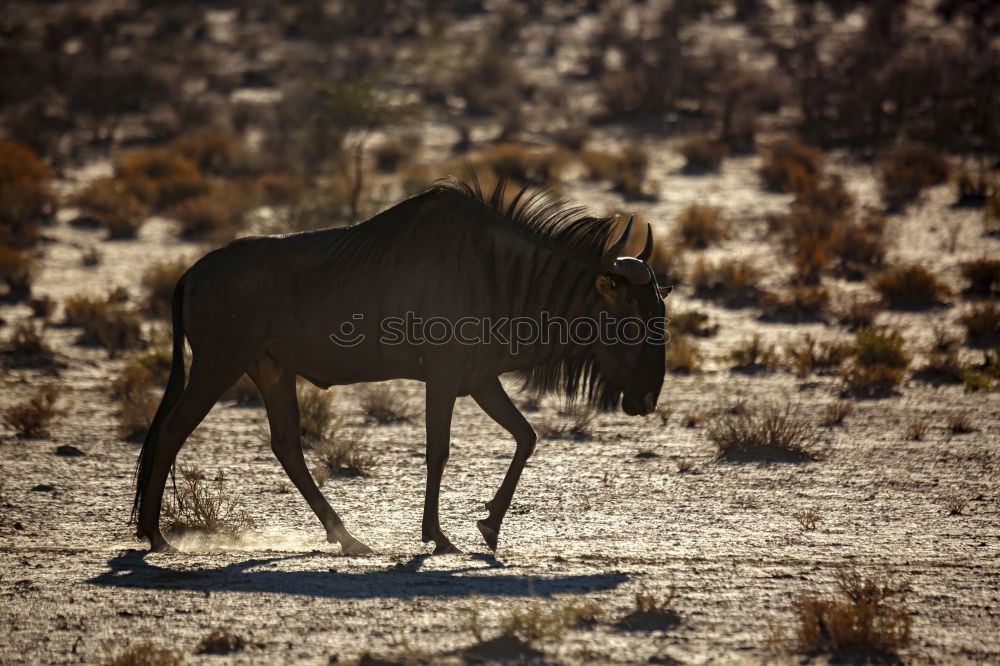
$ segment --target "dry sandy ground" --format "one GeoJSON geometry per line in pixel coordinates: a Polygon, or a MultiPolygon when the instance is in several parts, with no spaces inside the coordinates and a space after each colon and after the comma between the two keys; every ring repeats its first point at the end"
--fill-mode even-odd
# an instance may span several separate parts
{"type": "MultiPolygon", "coordinates": [[[[220,403],[182,451],[179,464],[225,473],[229,488],[259,524],[240,546],[181,542],[182,553],[143,556],[126,525],[137,446],[119,440],[106,387],[122,362],[72,344],[76,331],[51,327],[46,338],[65,357],[63,415],[48,438],[25,440],[0,432],[0,663],[97,662],[140,640],[176,648],[191,662],[218,662],[223,658],[194,654],[201,636],[225,626],[251,643],[225,660],[252,663],[318,663],[356,658],[365,652],[396,658],[423,653],[448,661],[476,640],[463,626],[474,611],[490,638],[513,607],[585,598],[599,603],[605,614],[599,623],[535,645],[552,662],[752,663],[798,661],[800,656],[775,654],[764,647],[772,622],[792,622],[792,600],[805,589],[830,590],[839,567],[889,570],[911,582],[912,644],[902,657],[915,663],[987,663],[1000,661],[1000,405],[996,394],[965,394],[961,386],[935,388],[910,381],[900,397],[861,402],[842,428],[821,430],[825,460],[798,464],[738,464],[718,462],[702,428],[685,428],[682,417],[738,399],[791,402],[802,417],[814,421],[838,392],[834,378],[799,379],[786,372],[753,377],[731,374],[715,356],[757,331],[780,344],[808,332],[847,337],[843,330],[758,323],[750,311],[730,311],[686,300],[683,288],[677,298],[684,308],[696,305],[722,324],[720,335],[701,344],[709,359],[702,375],[668,378],[661,404],[672,411],[669,420],[602,415],[585,439],[543,439],[525,473],[493,558],[473,526],[502,477],[514,444],[466,398],[457,407],[442,499],[443,527],[468,556],[427,557],[418,532],[423,489],[422,385],[398,382],[417,417],[399,425],[364,425],[356,388],[334,388],[336,404],[351,425],[364,426],[377,463],[370,478],[329,480],[323,490],[355,534],[375,549],[373,557],[346,558],[324,542],[322,529],[269,452],[263,410],[220,403]],[[674,587],[681,626],[651,633],[621,632],[613,624],[634,607],[634,593],[644,589],[663,596],[674,587]],[[944,425],[948,415],[966,412],[978,431],[953,437],[944,425]],[[905,424],[919,415],[932,423],[925,441],[906,441],[905,424]],[[950,495],[970,500],[963,516],[949,516],[943,504],[950,495]],[[807,509],[819,515],[816,530],[804,530],[793,515],[807,509]],[[83,449],[84,457],[55,457],[59,443],[83,449]],[[678,472],[679,460],[693,464],[691,473],[678,472]]],[[[168,221],[152,220],[136,242],[100,243],[95,234],[60,224],[50,230],[37,291],[60,299],[85,287],[103,292],[114,285],[136,286],[144,268],[155,258],[198,255],[199,248],[175,240],[168,221]],[[96,242],[105,256],[100,267],[83,269],[79,256],[96,242]]],[[[683,205],[702,198],[725,208],[738,225],[724,252],[769,259],[775,250],[757,240],[764,212],[783,209],[787,198],[759,194],[754,157],[729,160],[721,176],[690,178],[676,174],[675,156],[654,145],[662,202],[635,207],[663,231],[683,205]]],[[[898,225],[892,260],[920,258],[957,287],[957,261],[998,251],[997,241],[980,237],[975,213],[950,209],[943,188],[898,225]],[[956,255],[940,251],[948,223],[965,221],[956,255]]],[[[879,322],[900,325],[913,349],[924,349],[935,323],[953,325],[959,307],[915,315],[883,315],[879,322]]],[[[44,378],[35,371],[4,376],[0,408],[20,399],[44,378]]],[[[874,197],[870,176],[860,167],[836,163],[863,204],[874,197]]],[[[615,203],[599,191],[570,188],[570,195],[600,209],[615,203]]],[[[562,420],[552,399],[528,416],[535,424],[562,420]]],[[[28,311],[5,306],[6,331],[28,311]]]]}

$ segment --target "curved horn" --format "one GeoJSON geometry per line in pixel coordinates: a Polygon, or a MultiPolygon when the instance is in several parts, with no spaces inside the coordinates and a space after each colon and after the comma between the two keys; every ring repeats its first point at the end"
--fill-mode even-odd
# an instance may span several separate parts
{"type": "Polygon", "coordinates": [[[652,254],[653,246],[653,235],[651,225],[647,222],[647,236],[645,246],[641,253],[636,258],[644,262],[648,262],[652,254]]]}
{"type": "Polygon", "coordinates": [[[602,268],[606,271],[611,271],[614,267],[615,261],[623,252],[629,237],[631,229],[634,219],[634,215],[631,215],[623,232],[617,241],[610,247],[606,250],[602,258],[602,268]]]}

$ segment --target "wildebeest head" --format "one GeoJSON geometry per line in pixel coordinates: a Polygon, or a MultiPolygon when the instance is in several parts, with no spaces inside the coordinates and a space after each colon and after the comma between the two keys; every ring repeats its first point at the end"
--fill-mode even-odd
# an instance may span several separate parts
{"type": "Polygon", "coordinates": [[[620,238],[604,252],[601,262],[601,272],[595,280],[595,287],[601,297],[595,317],[608,323],[604,330],[611,335],[602,335],[592,349],[602,373],[622,390],[622,409],[629,415],[648,414],[655,409],[665,373],[665,310],[663,299],[671,291],[671,287],[659,287],[648,263],[653,247],[652,229],[648,225],[645,247],[637,257],[623,256],[635,217],[630,218],[620,238]]]}

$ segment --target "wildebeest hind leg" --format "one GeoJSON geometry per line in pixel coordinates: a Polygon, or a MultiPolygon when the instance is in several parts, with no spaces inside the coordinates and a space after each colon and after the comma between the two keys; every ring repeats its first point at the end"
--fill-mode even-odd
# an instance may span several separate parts
{"type": "Polygon", "coordinates": [[[471,394],[475,401],[491,418],[505,429],[516,439],[516,451],[501,485],[492,501],[488,502],[486,507],[489,512],[488,519],[477,521],[477,526],[490,549],[496,550],[499,530],[504,517],[508,509],[525,464],[534,451],[537,438],[534,430],[510,399],[504,390],[498,378],[493,378],[471,394]]]}
{"type": "Polygon", "coordinates": [[[150,539],[152,551],[171,550],[170,546],[159,529],[159,520],[163,493],[167,477],[179,451],[190,434],[205,417],[222,393],[242,374],[243,370],[235,365],[227,371],[214,360],[208,361],[196,354],[192,361],[189,380],[177,403],[167,414],[155,433],[150,433],[157,438],[149,480],[142,498],[139,517],[139,532],[150,539]]]}
{"type": "Polygon", "coordinates": [[[285,368],[272,372],[261,372],[267,365],[258,363],[256,368],[248,373],[260,390],[264,400],[271,432],[271,445],[273,451],[293,483],[303,496],[325,528],[328,542],[339,542],[344,553],[353,555],[368,554],[372,552],[370,548],[353,537],[347,530],[338,514],[333,510],[318,488],[305,463],[301,441],[299,412],[296,391],[296,374],[285,368]]]}

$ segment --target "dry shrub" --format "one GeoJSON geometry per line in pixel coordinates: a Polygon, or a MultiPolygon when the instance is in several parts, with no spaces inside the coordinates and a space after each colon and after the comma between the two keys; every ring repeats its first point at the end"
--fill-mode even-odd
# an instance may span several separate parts
{"type": "Polygon", "coordinates": [[[243,650],[246,646],[246,641],[225,627],[219,627],[202,638],[195,650],[196,654],[226,655],[243,650]]]}
{"type": "Polygon", "coordinates": [[[143,148],[127,153],[115,167],[115,178],[126,187],[128,191],[145,204],[159,210],[165,210],[187,199],[207,194],[210,186],[204,178],[195,163],[179,154],[163,148],[143,148]]]}
{"type": "Polygon", "coordinates": [[[885,659],[894,656],[909,644],[911,623],[909,612],[896,598],[902,599],[909,590],[907,584],[894,581],[887,575],[882,577],[862,576],[854,572],[841,572],[837,580],[837,595],[822,596],[814,592],[801,594],[795,604],[797,619],[795,638],[797,649],[807,653],[827,653],[841,659],[885,659]]]}
{"type": "Polygon", "coordinates": [[[728,356],[732,364],[731,370],[747,373],[752,373],[775,370],[779,364],[779,357],[773,345],[765,344],[760,335],[754,335],[752,339],[743,343],[729,352],[728,356]]]}
{"type": "Polygon", "coordinates": [[[665,597],[659,597],[643,589],[636,593],[635,598],[636,608],[617,622],[618,628],[630,631],[652,631],[669,629],[680,624],[682,620],[680,614],[672,607],[676,592],[676,588],[672,586],[669,592],[665,597]]]}
{"type": "Polygon", "coordinates": [[[224,474],[220,471],[217,475],[212,485],[206,480],[202,471],[197,468],[181,468],[175,494],[166,496],[163,505],[163,514],[168,532],[173,534],[196,533],[228,536],[236,539],[256,524],[247,512],[238,509],[238,499],[230,496],[225,484],[224,474]]]}
{"type": "Polygon", "coordinates": [[[390,423],[408,421],[412,415],[406,404],[405,398],[389,384],[379,384],[365,388],[360,397],[361,409],[367,418],[380,423],[390,423]]]}
{"type": "Polygon", "coordinates": [[[706,313],[694,310],[680,312],[669,312],[667,320],[668,329],[672,334],[676,332],[685,335],[689,335],[699,337],[711,337],[717,334],[720,327],[719,324],[708,324],[709,317],[706,313]]]}
{"type": "Polygon", "coordinates": [[[305,186],[302,180],[290,174],[282,173],[264,173],[257,178],[253,187],[255,195],[263,204],[272,205],[287,205],[295,203],[304,196],[305,186]]]}
{"type": "Polygon", "coordinates": [[[133,348],[141,342],[141,320],[138,313],[121,298],[118,292],[112,292],[106,297],[78,294],[67,298],[64,303],[67,325],[81,327],[84,331],[78,340],[79,344],[103,346],[109,353],[109,357],[114,358],[119,351],[133,348]]]}
{"type": "Polygon", "coordinates": [[[502,630],[504,634],[515,636],[526,641],[534,641],[561,637],[569,630],[596,622],[603,614],[603,610],[597,602],[586,600],[569,600],[548,608],[541,603],[535,603],[525,608],[514,607],[503,621],[502,630]]]}
{"type": "Polygon", "coordinates": [[[412,160],[420,149],[421,135],[413,133],[399,138],[387,138],[373,148],[372,152],[376,166],[381,171],[387,173],[393,173],[404,163],[412,160]]]}
{"type": "Polygon", "coordinates": [[[127,648],[106,662],[106,666],[179,666],[183,663],[183,659],[179,653],[168,649],[155,646],[149,642],[141,642],[127,648]]]}
{"type": "Polygon", "coordinates": [[[927,420],[922,418],[914,418],[908,422],[904,431],[904,435],[907,440],[916,441],[920,441],[924,440],[929,430],[929,424],[927,420]]]}
{"type": "Polygon", "coordinates": [[[820,518],[818,514],[811,510],[803,510],[794,514],[795,519],[799,522],[803,529],[808,530],[814,530],[820,518]]]}
{"type": "Polygon", "coordinates": [[[736,413],[723,413],[709,423],[705,434],[717,449],[716,459],[735,461],[806,461],[820,459],[820,455],[811,449],[817,440],[815,427],[796,417],[791,406],[768,405],[751,412],[738,409],[736,413]]]}
{"type": "Polygon", "coordinates": [[[851,280],[860,280],[873,271],[880,269],[884,264],[887,251],[886,226],[887,222],[884,216],[866,214],[855,220],[847,221],[839,227],[839,233],[832,241],[830,250],[837,263],[834,270],[836,274],[851,280]]]}
{"type": "Polygon", "coordinates": [[[849,330],[855,331],[859,329],[872,327],[878,316],[885,308],[885,302],[880,298],[867,297],[856,292],[838,298],[834,304],[833,311],[838,323],[847,326],[849,330]]]}
{"type": "Polygon", "coordinates": [[[968,505],[968,500],[958,496],[947,497],[944,503],[944,507],[948,514],[954,516],[962,514],[968,505]]]}
{"type": "Polygon", "coordinates": [[[333,410],[331,394],[308,384],[303,383],[298,386],[297,393],[301,434],[304,446],[312,446],[324,440],[332,429],[339,424],[333,410]]]}
{"type": "Polygon", "coordinates": [[[786,348],[785,354],[789,364],[799,377],[804,377],[813,371],[822,374],[837,370],[854,353],[854,346],[848,342],[828,341],[818,341],[810,334],[806,334],[802,339],[786,348]]]}
{"type": "Polygon", "coordinates": [[[35,273],[35,254],[30,250],[18,250],[4,244],[0,243],[0,281],[6,288],[6,292],[0,296],[0,301],[17,302],[27,299],[30,295],[35,273]]]}
{"type": "Polygon", "coordinates": [[[967,434],[975,431],[976,429],[971,420],[966,414],[951,414],[947,420],[947,429],[953,434],[967,434]]]}
{"type": "Polygon", "coordinates": [[[627,199],[650,199],[651,195],[644,191],[643,186],[649,162],[648,153],[642,147],[629,145],[624,148],[618,153],[589,149],[585,149],[578,154],[587,171],[588,177],[594,180],[609,181],[613,184],[615,191],[619,192],[627,199]]]}
{"type": "Polygon", "coordinates": [[[718,301],[724,306],[732,308],[745,307],[757,303],[762,293],[758,285],[761,275],[760,271],[748,261],[736,259],[719,261],[714,263],[700,257],[691,270],[690,281],[694,289],[694,297],[718,301]]]}
{"type": "Polygon", "coordinates": [[[966,391],[972,392],[981,391],[995,391],[1000,390],[1000,350],[995,350],[987,353],[982,364],[969,367],[964,371],[963,378],[966,391]]]}
{"type": "Polygon", "coordinates": [[[855,405],[851,402],[842,400],[838,400],[827,405],[824,409],[823,415],[820,424],[827,427],[842,425],[845,419],[853,413],[855,405]]]}
{"type": "Polygon", "coordinates": [[[139,198],[126,182],[116,178],[103,178],[93,182],[78,195],[76,202],[83,212],[99,221],[107,230],[109,239],[130,239],[136,237],[141,226],[150,214],[150,207],[139,198]]]}
{"type": "Polygon", "coordinates": [[[882,198],[889,211],[900,211],[917,199],[925,188],[945,182],[950,172],[950,165],[946,157],[936,149],[928,145],[915,142],[904,142],[892,147],[881,159],[879,165],[879,175],[882,198]]]}
{"type": "Polygon", "coordinates": [[[348,477],[367,477],[375,465],[375,459],[366,449],[364,432],[351,432],[341,428],[329,434],[326,438],[311,445],[311,449],[325,466],[318,476],[324,481],[331,476],[348,477]]]}
{"type": "Polygon", "coordinates": [[[141,281],[142,285],[147,291],[145,310],[150,314],[161,319],[170,319],[172,298],[174,289],[180,278],[189,267],[189,263],[182,259],[173,261],[165,260],[154,263],[144,272],[141,281]]]}
{"type": "Polygon", "coordinates": [[[780,192],[801,192],[817,187],[824,157],[820,150],[786,138],[770,146],[760,168],[760,173],[768,189],[780,192]]]}
{"type": "Polygon", "coordinates": [[[559,183],[561,179],[560,174],[568,158],[567,152],[557,149],[533,149],[521,144],[511,143],[501,143],[486,148],[474,157],[473,161],[481,170],[484,166],[497,177],[524,186],[544,187],[559,183]]]}
{"type": "Polygon", "coordinates": [[[666,367],[670,372],[678,374],[692,374],[698,371],[702,358],[698,347],[684,335],[678,332],[671,332],[666,351],[666,367]]]}
{"type": "Polygon", "coordinates": [[[924,267],[916,264],[910,264],[889,269],[872,277],[871,285],[882,297],[890,309],[899,310],[924,310],[941,304],[943,298],[952,294],[951,289],[940,281],[924,267]]]}
{"type": "Polygon", "coordinates": [[[966,343],[971,347],[982,349],[988,349],[1000,346],[1000,306],[994,302],[986,302],[972,307],[961,315],[960,321],[966,332],[966,343]]]}
{"type": "Polygon", "coordinates": [[[829,292],[825,287],[798,284],[777,294],[771,293],[764,294],[760,299],[761,319],[767,321],[799,322],[820,321],[830,302],[829,292]]]}
{"type": "Polygon", "coordinates": [[[962,383],[965,369],[958,356],[958,340],[947,335],[939,330],[936,334],[936,339],[929,349],[927,363],[915,371],[913,375],[915,379],[936,385],[945,384],[957,384],[962,383]]]}
{"type": "MultiPolygon", "coordinates": [[[[236,167],[244,166],[245,155],[239,139],[227,133],[216,130],[208,129],[183,135],[173,140],[168,148],[170,152],[187,160],[203,173],[212,173],[224,176],[231,176],[236,167]]],[[[185,168],[185,173],[190,176],[191,172],[185,168]]],[[[173,167],[177,173],[177,167],[173,167]]]]}
{"type": "Polygon", "coordinates": [[[848,393],[861,397],[879,397],[890,394],[902,381],[904,372],[910,361],[910,355],[905,349],[901,332],[893,329],[868,328],[859,330],[856,334],[854,349],[854,362],[842,373],[848,393]]]}
{"type": "Polygon", "coordinates": [[[687,139],[677,148],[685,159],[684,172],[690,174],[697,174],[718,171],[724,158],[729,154],[729,147],[724,143],[708,137],[702,136],[687,139]]]}
{"type": "Polygon", "coordinates": [[[22,321],[17,324],[9,336],[0,347],[0,357],[5,368],[52,368],[57,365],[54,351],[47,344],[44,339],[44,324],[32,321],[22,321]]]}
{"type": "Polygon", "coordinates": [[[52,171],[42,163],[32,149],[22,144],[0,139],[0,246],[22,251],[37,243],[39,224],[54,211],[55,197],[51,189],[52,171]]]}
{"type": "Polygon", "coordinates": [[[692,248],[706,248],[712,245],[718,244],[728,236],[728,226],[721,216],[721,212],[717,207],[698,204],[692,204],[681,213],[676,222],[676,230],[679,237],[679,241],[682,246],[692,248]]]}
{"type": "Polygon", "coordinates": [[[24,437],[34,437],[48,434],[48,426],[60,412],[55,406],[61,390],[58,386],[50,384],[41,387],[32,397],[25,401],[8,406],[4,411],[3,415],[5,423],[14,428],[18,435],[24,437]]]}
{"type": "Polygon", "coordinates": [[[233,238],[242,226],[246,207],[246,199],[234,187],[216,187],[207,195],[187,198],[171,207],[170,213],[179,223],[181,237],[188,239],[206,239],[219,242],[233,238]]]}
{"type": "Polygon", "coordinates": [[[964,295],[979,297],[995,297],[1000,296],[1000,259],[991,259],[985,257],[975,260],[964,262],[959,266],[962,274],[969,284],[963,291],[964,295]]]}
{"type": "Polygon", "coordinates": [[[111,398],[117,405],[118,431],[121,436],[130,441],[137,441],[144,438],[150,426],[157,407],[157,401],[151,392],[155,385],[151,371],[135,359],[129,361],[123,366],[120,376],[111,383],[109,389],[111,398]]]}

